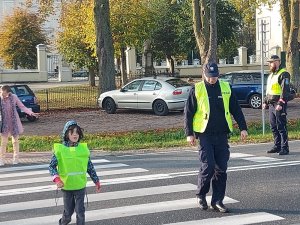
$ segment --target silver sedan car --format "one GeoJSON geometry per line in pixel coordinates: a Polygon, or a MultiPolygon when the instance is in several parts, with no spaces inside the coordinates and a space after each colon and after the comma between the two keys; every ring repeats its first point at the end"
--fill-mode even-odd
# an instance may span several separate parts
{"type": "Polygon", "coordinates": [[[140,79],[136,79],[127,84],[119,90],[115,90],[102,93],[98,99],[99,107],[104,109],[107,113],[111,114],[115,113],[118,108],[127,109],[134,109],[153,110],[156,115],[162,116],[167,115],[170,110],[183,110],[185,103],[187,99],[192,86],[188,83],[180,79],[172,77],[145,77],[140,79]]]}

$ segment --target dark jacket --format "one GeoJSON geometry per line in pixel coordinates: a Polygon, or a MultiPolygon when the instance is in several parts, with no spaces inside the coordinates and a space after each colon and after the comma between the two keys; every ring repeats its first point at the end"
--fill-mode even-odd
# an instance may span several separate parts
{"type": "MultiPolygon", "coordinates": [[[[219,82],[218,80],[216,84],[212,85],[204,81],[207,91],[209,99],[210,109],[210,114],[208,123],[206,129],[204,133],[207,134],[226,134],[230,133],[230,131],[225,117],[225,113],[223,101],[219,82]]],[[[193,126],[193,118],[196,112],[197,108],[197,100],[195,94],[195,88],[192,89],[186,103],[184,113],[184,121],[185,135],[190,136],[194,135],[193,126]]],[[[234,93],[232,91],[229,104],[229,109],[235,120],[238,124],[240,130],[247,130],[246,121],[240,106],[234,93]]],[[[195,133],[196,137],[200,134],[199,133],[195,133]]]]}

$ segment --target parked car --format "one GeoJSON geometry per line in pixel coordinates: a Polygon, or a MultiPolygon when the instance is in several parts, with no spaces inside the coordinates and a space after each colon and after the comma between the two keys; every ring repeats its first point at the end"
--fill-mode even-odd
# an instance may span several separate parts
{"type": "MultiPolygon", "coordinates": [[[[27,85],[23,84],[19,84],[15,85],[8,85],[10,86],[13,93],[16,94],[21,101],[26,107],[30,109],[34,112],[36,113],[40,113],[40,106],[37,102],[37,99],[34,93],[33,92],[27,85]]],[[[22,111],[17,107],[18,115],[19,113],[20,118],[24,118],[26,117],[28,121],[33,122],[36,120],[36,117],[27,115],[26,113],[22,111]]]]}
{"type": "MultiPolygon", "coordinates": [[[[226,81],[230,83],[235,94],[238,100],[241,105],[248,105],[251,107],[256,109],[261,108],[263,102],[262,99],[261,70],[246,70],[244,71],[236,71],[227,73],[220,76],[220,80],[226,81]]],[[[267,71],[265,71],[264,78],[264,94],[266,89],[268,74],[269,75],[267,71]]],[[[295,89],[291,88],[291,96],[296,94],[295,89]]]]}
{"type": "Polygon", "coordinates": [[[99,107],[104,109],[107,113],[111,114],[115,113],[117,109],[121,108],[134,109],[153,110],[156,115],[162,116],[167,115],[170,110],[183,110],[185,103],[187,99],[192,86],[188,83],[180,79],[172,77],[144,77],[146,78],[136,79],[132,81],[123,87],[119,90],[115,90],[106,92],[101,94],[98,100],[99,107]]]}

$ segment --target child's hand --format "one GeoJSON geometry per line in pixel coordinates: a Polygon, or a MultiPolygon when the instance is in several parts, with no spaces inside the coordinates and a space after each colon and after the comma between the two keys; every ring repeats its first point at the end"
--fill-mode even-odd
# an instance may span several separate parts
{"type": "Polygon", "coordinates": [[[99,181],[95,184],[96,186],[96,192],[99,193],[101,188],[100,181],[99,181]]]}
{"type": "Polygon", "coordinates": [[[58,177],[57,176],[54,180],[55,184],[56,182],[57,188],[61,188],[65,185],[64,184],[60,178],[58,177]]]}

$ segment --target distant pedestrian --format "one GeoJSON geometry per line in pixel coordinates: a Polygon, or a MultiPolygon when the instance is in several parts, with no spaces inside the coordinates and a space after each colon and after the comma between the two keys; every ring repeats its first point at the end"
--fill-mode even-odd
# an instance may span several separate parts
{"type": "Polygon", "coordinates": [[[268,60],[271,73],[268,78],[266,92],[266,97],[264,101],[263,108],[269,108],[269,118],[270,124],[274,139],[274,145],[271,150],[268,150],[267,153],[279,153],[279,155],[285,155],[289,154],[288,136],[287,125],[287,103],[289,99],[290,93],[290,74],[281,65],[281,61],[278,55],[272,55],[270,59],[268,60]]]}
{"type": "Polygon", "coordinates": [[[6,150],[8,142],[8,138],[11,136],[12,137],[13,153],[13,164],[18,164],[19,160],[19,135],[23,133],[24,130],[19,116],[17,111],[17,107],[23,111],[27,114],[31,116],[37,117],[40,115],[37,113],[35,113],[26,107],[24,105],[15,94],[12,93],[10,86],[6,85],[3,85],[0,90],[1,95],[0,98],[0,107],[1,111],[0,115],[1,131],[1,138],[0,161],[0,166],[3,166],[5,163],[5,158],[6,150]]]}
{"type": "Polygon", "coordinates": [[[70,223],[72,215],[75,209],[76,215],[76,225],[85,225],[85,215],[84,198],[86,191],[87,178],[86,174],[87,172],[96,186],[96,192],[100,192],[100,182],[90,157],[90,152],[86,143],[80,143],[80,141],[83,137],[83,130],[75,121],[71,120],[65,124],[62,134],[62,144],[58,143],[54,143],[53,153],[54,151],[49,167],[49,171],[53,178],[53,182],[55,182],[58,188],[61,188],[63,195],[64,209],[62,217],[59,221],[59,225],[66,225],[70,223]]]}
{"type": "Polygon", "coordinates": [[[215,210],[224,213],[228,212],[227,207],[222,203],[225,195],[227,176],[227,166],[230,155],[228,141],[228,135],[233,131],[233,127],[230,113],[237,122],[241,131],[241,138],[244,139],[248,136],[246,122],[243,113],[235,96],[232,92],[231,88],[228,82],[218,80],[219,72],[217,64],[213,63],[209,63],[203,66],[203,73],[204,81],[196,83],[194,88],[191,91],[186,103],[184,112],[185,128],[185,133],[187,137],[187,141],[192,145],[196,145],[196,139],[199,139],[199,159],[201,163],[198,177],[197,202],[201,210],[208,210],[208,205],[206,199],[206,195],[209,191],[210,187],[210,183],[212,183],[212,192],[211,207],[215,210]]]}

